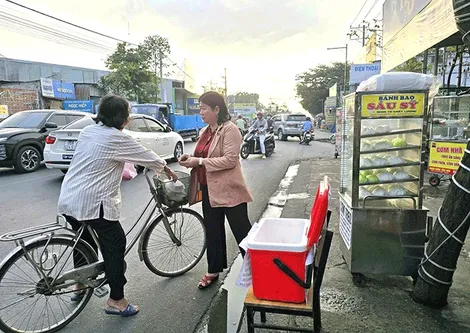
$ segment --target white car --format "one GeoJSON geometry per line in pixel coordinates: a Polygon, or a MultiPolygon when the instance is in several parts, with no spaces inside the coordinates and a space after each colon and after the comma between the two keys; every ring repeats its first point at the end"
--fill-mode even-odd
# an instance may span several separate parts
{"type": "MultiPolygon", "coordinates": [[[[178,160],[184,151],[184,139],[177,133],[172,131],[170,127],[164,125],[153,118],[142,115],[134,114],[130,115],[131,120],[123,131],[134,138],[145,147],[153,151],[161,157],[168,160],[178,160]]],[[[90,116],[76,121],[66,126],[61,129],[50,133],[45,141],[44,158],[46,167],[50,169],[59,169],[66,173],[72,160],[78,137],[82,129],[89,125],[95,124],[95,116],[90,116]]]]}

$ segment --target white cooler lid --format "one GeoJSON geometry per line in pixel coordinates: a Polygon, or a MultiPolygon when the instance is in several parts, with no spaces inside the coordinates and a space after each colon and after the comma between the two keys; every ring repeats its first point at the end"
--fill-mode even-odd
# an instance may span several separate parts
{"type": "Polygon", "coordinates": [[[307,250],[307,235],[310,222],[308,219],[269,218],[268,218],[264,218],[259,221],[259,227],[252,233],[247,241],[248,248],[258,250],[280,251],[293,252],[303,252],[307,250]]]}

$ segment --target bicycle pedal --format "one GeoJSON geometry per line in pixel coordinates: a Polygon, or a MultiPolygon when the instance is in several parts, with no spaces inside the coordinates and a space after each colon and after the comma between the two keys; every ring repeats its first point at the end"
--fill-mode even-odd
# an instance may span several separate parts
{"type": "Polygon", "coordinates": [[[102,286],[94,289],[94,295],[100,298],[104,297],[105,296],[109,293],[108,289],[106,287],[102,286]]]}

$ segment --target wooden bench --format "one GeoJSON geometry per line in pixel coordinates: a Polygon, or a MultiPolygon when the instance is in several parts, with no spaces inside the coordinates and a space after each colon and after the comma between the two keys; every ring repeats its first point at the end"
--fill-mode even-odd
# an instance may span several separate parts
{"type": "Polygon", "coordinates": [[[326,226],[322,231],[320,240],[318,244],[314,262],[308,269],[306,285],[310,285],[306,303],[297,304],[264,300],[259,300],[254,296],[252,288],[249,289],[244,302],[247,316],[248,333],[255,333],[255,328],[281,330],[295,332],[312,332],[317,333],[321,332],[320,290],[332,241],[333,233],[327,229],[332,211],[328,211],[326,226]],[[266,323],[266,313],[282,314],[309,317],[313,318],[313,328],[306,328],[275,325],[266,323]],[[257,311],[260,313],[261,322],[255,322],[254,317],[257,311]],[[309,283],[313,279],[313,283],[309,283]]]}

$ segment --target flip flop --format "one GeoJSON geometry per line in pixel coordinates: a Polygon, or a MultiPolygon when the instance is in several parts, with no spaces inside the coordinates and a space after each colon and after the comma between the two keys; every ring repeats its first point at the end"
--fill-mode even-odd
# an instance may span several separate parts
{"type": "Polygon", "coordinates": [[[105,313],[109,315],[119,315],[123,317],[128,317],[136,315],[139,311],[134,305],[130,304],[128,304],[128,305],[124,311],[121,311],[115,308],[107,306],[109,307],[106,310],[105,308],[105,313]]]}
{"type": "Polygon", "coordinates": [[[216,281],[219,279],[219,275],[211,276],[210,276],[205,273],[198,285],[199,290],[200,289],[204,289],[208,287],[212,284],[212,282],[216,281]]]}

